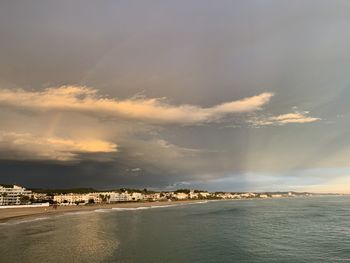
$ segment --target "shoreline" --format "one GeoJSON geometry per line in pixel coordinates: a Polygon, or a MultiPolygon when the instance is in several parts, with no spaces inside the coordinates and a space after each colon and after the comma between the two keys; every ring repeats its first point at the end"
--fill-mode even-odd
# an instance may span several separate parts
{"type": "Polygon", "coordinates": [[[50,216],[63,214],[68,212],[92,211],[100,209],[127,208],[125,209],[132,208],[148,207],[157,206],[166,206],[180,204],[191,204],[200,203],[206,200],[186,200],[182,201],[175,201],[169,202],[165,201],[145,202],[120,203],[112,204],[98,204],[82,206],[59,206],[55,209],[51,206],[47,207],[29,208],[5,208],[0,210],[0,223],[5,223],[9,221],[22,219],[29,218],[38,218],[42,216],[50,216]]]}
{"type": "Polygon", "coordinates": [[[22,208],[4,208],[0,210],[0,224],[15,220],[19,220],[23,219],[30,218],[34,219],[43,216],[50,216],[59,215],[71,212],[78,212],[82,211],[86,212],[101,209],[109,209],[120,208],[125,209],[158,206],[171,206],[180,204],[193,204],[206,202],[229,201],[237,201],[260,200],[268,200],[288,198],[289,197],[282,197],[278,198],[239,199],[213,199],[205,200],[207,199],[199,200],[181,200],[169,202],[167,201],[157,201],[151,202],[147,201],[137,202],[128,202],[109,204],[97,204],[81,206],[57,206],[56,210],[52,206],[46,207],[22,208]]]}

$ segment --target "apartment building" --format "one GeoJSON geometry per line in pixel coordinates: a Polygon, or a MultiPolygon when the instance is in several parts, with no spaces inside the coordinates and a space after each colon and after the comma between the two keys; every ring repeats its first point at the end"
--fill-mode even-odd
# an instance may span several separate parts
{"type": "Polygon", "coordinates": [[[13,187],[1,186],[0,184],[0,204],[1,206],[8,205],[20,205],[26,199],[28,199],[28,202],[32,194],[32,191],[26,189],[26,188],[16,185],[11,186],[13,187]]]}

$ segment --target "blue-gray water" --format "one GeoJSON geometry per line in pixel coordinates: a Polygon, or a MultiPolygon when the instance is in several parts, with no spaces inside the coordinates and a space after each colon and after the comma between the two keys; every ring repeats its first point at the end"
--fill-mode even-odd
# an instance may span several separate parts
{"type": "Polygon", "coordinates": [[[32,221],[0,224],[0,262],[169,262],[312,262],[350,262],[350,197],[314,197],[310,198],[302,198],[213,202],[202,204],[186,205],[130,211],[99,211],[80,214],[71,214],[32,221]]]}

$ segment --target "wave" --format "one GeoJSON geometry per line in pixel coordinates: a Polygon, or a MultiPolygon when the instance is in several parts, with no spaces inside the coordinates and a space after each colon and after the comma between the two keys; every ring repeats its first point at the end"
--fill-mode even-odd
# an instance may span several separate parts
{"type": "Polygon", "coordinates": [[[175,204],[163,205],[155,205],[139,207],[131,208],[111,208],[112,210],[121,211],[132,211],[143,210],[159,208],[164,208],[180,206],[190,205],[203,204],[208,203],[208,201],[198,201],[200,202],[186,203],[175,204]]]}
{"type": "Polygon", "coordinates": [[[112,210],[119,211],[128,211],[143,210],[149,209],[152,207],[139,207],[135,208],[112,208],[112,210]]]}
{"type": "Polygon", "coordinates": [[[128,211],[145,210],[159,208],[164,208],[178,206],[178,204],[173,204],[171,205],[159,205],[147,206],[131,208],[112,208],[112,210],[121,211],[128,211]]]}
{"type": "Polygon", "coordinates": [[[102,208],[93,210],[85,211],[73,211],[67,212],[60,214],[54,214],[47,216],[43,217],[39,217],[27,219],[13,219],[9,221],[0,223],[0,226],[13,225],[15,225],[25,223],[29,223],[39,221],[66,216],[82,215],[94,213],[106,213],[114,211],[135,211],[152,209],[163,208],[192,205],[209,203],[208,202],[210,201],[198,201],[200,202],[186,203],[171,204],[163,205],[155,205],[136,207],[126,207],[102,208]]]}
{"type": "MultiPolygon", "coordinates": [[[[63,214],[62,215],[62,216],[67,215],[77,215],[90,214],[94,212],[94,210],[89,210],[87,211],[78,211],[66,212],[63,214]]],[[[61,215],[56,215],[59,216],[61,215]]]]}
{"type": "Polygon", "coordinates": [[[112,210],[113,209],[109,209],[105,208],[107,209],[98,209],[94,210],[94,212],[101,213],[111,212],[112,210]]]}
{"type": "Polygon", "coordinates": [[[207,201],[201,201],[193,203],[194,204],[204,204],[210,202],[206,200],[207,201]]]}
{"type": "Polygon", "coordinates": [[[3,225],[16,225],[24,223],[29,223],[39,221],[46,220],[50,218],[48,217],[36,217],[38,218],[22,219],[14,219],[7,222],[1,223],[0,222],[0,226],[3,225]]]}

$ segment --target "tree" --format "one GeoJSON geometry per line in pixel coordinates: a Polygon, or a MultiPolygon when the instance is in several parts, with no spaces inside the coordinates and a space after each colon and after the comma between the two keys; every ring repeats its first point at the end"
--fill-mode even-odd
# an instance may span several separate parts
{"type": "Polygon", "coordinates": [[[30,197],[29,196],[21,195],[20,196],[20,203],[22,204],[26,204],[30,203],[30,197]]]}
{"type": "Polygon", "coordinates": [[[106,200],[106,196],[102,194],[99,194],[99,198],[103,201],[101,202],[105,202],[106,200]]]}
{"type": "Polygon", "coordinates": [[[189,194],[190,193],[190,189],[179,189],[174,192],[176,193],[182,193],[189,194]]]}

